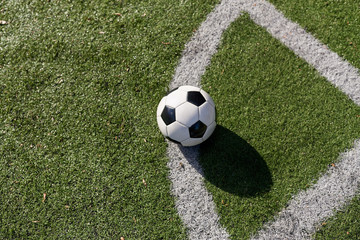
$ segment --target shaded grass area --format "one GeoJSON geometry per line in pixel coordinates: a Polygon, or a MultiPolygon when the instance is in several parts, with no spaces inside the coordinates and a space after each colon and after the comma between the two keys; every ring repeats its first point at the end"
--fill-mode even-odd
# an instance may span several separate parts
{"type": "Polygon", "coordinates": [[[212,137],[202,149],[204,161],[202,165],[206,174],[206,178],[211,184],[224,191],[238,196],[251,197],[266,193],[271,190],[272,184],[272,179],[271,174],[266,163],[260,154],[247,142],[236,133],[220,125],[218,125],[212,137]],[[209,161],[208,158],[214,158],[213,161],[209,161]]]}
{"type": "Polygon", "coordinates": [[[205,90],[211,94],[217,106],[219,124],[238,136],[235,140],[225,141],[221,130],[217,130],[211,140],[201,147],[201,163],[204,167],[207,186],[214,196],[214,200],[221,217],[221,223],[227,228],[233,239],[243,239],[253,234],[266,222],[272,219],[275,214],[284,207],[291,197],[301,189],[309,187],[327,168],[329,164],[336,162],[340,152],[352,146],[360,131],[360,108],[354,104],[342,93],[330,84],[305,62],[272,37],[263,29],[255,24],[245,15],[234,22],[226,32],[218,52],[212,59],[211,65],[205,74],[202,82],[205,90]],[[244,165],[256,166],[255,161],[264,161],[263,167],[258,167],[265,179],[269,173],[271,178],[270,184],[264,184],[263,178],[259,178],[256,171],[252,170],[246,176],[241,173],[244,165]],[[246,189],[257,184],[262,187],[255,193],[247,194],[246,189]],[[259,157],[246,157],[246,149],[252,149],[259,157]],[[225,186],[217,183],[223,181],[225,175],[229,175],[225,186]],[[242,152],[234,156],[234,148],[242,152]],[[243,189],[235,192],[227,189],[243,189]],[[239,137],[244,141],[236,141],[239,137]],[[221,164],[225,162],[231,166],[221,164]]]}
{"type": "Polygon", "coordinates": [[[0,20],[6,20],[8,24],[0,26],[0,224],[0,238],[24,238],[28,239],[55,238],[95,238],[104,239],[125,237],[125,239],[186,239],[185,230],[175,210],[168,179],[166,144],[156,126],[155,111],[158,102],[165,93],[184,45],[198,25],[211,10],[216,1],[209,0],[169,2],[161,0],[145,1],[15,1],[0,1],[0,20]]]}

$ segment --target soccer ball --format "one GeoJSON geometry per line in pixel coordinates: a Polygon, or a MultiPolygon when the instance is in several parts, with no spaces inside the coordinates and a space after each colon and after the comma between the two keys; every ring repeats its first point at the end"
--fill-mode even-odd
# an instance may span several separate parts
{"type": "Polygon", "coordinates": [[[163,97],[160,102],[157,109],[157,122],[162,134],[168,139],[183,146],[194,146],[203,142],[211,136],[216,126],[215,115],[216,117],[215,105],[210,95],[200,88],[192,86],[182,86],[169,92],[167,96],[163,97]]]}

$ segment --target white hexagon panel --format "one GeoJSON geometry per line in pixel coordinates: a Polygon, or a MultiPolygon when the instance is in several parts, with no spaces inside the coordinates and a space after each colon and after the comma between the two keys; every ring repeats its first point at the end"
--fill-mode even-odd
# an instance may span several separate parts
{"type": "Polygon", "coordinates": [[[198,107],[188,102],[186,102],[176,108],[175,110],[176,120],[177,121],[189,127],[193,124],[198,121],[199,117],[198,111],[198,107]]]}
{"type": "Polygon", "coordinates": [[[166,100],[165,104],[170,107],[175,108],[182,104],[186,102],[187,98],[187,92],[181,91],[177,89],[175,90],[174,90],[168,94],[166,100]]]}
{"type": "Polygon", "coordinates": [[[166,96],[162,98],[157,108],[157,117],[159,117],[162,113],[163,110],[165,106],[166,98],[167,98],[166,96]]]}
{"type": "Polygon", "coordinates": [[[204,140],[201,138],[190,138],[186,140],[181,142],[182,146],[188,147],[197,145],[203,142],[204,140]]]}
{"type": "Polygon", "coordinates": [[[216,127],[216,123],[215,121],[209,126],[208,126],[206,131],[202,138],[203,140],[204,141],[208,139],[212,134],[214,131],[216,127]]]}
{"type": "Polygon", "coordinates": [[[201,91],[200,91],[202,95],[203,95],[207,102],[209,102],[214,108],[215,106],[215,104],[213,100],[209,94],[205,91],[201,89],[201,91]]]}
{"type": "Polygon", "coordinates": [[[160,116],[157,117],[157,122],[160,130],[163,135],[165,136],[169,135],[167,133],[167,127],[166,125],[160,116]]]}
{"type": "Polygon", "coordinates": [[[215,108],[208,102],[206,102],[200,106],[199,109],[199,119],[204,123],[209,126],[209,125],[215,121],[215,108]]]}
{"type": "Polygon", "coordinates": [[[190,138],[189,132],[187,127],[177,121],[167,126],[167,136],[171,139],[169,140],[173,140],[177,142],[181,142],[189,138],[190,138]]]}

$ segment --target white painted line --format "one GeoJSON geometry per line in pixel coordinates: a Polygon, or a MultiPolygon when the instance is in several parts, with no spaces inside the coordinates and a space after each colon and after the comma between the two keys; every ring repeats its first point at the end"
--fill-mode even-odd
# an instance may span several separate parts
{"type": "MultiPolygon", "coordinates": [[[[168,155],[170,159],[168,165],[170,169],[170,178],[172,182],[172,192],[175,197],[177,210],[180,216],[188,230],[188,235],[190,239],[195,239],[199,240],[204,239],[228,239],[229,235],[224,228],[219,225],[219,218],[215,210],[215,205],[210,194],[204,185],[201,166],[198,163],[198,148],[180,148],[175,144],[169,142],[168,155]]],[[[215,7],[215,9],[208,15],[206,20],[201,25],[190,41],[186,44],[185,49],[170,86],[171,89],[184,85],[200,86],[200,80],[210,62],[212,55],[216,52],[223,33],[233,21],[237,19],[240,14],[240,9],[236,8],[224,1],[215,7]]]]}
{"type": "Polygon", "coordinates": [[[169,142],[168,155],[171,160],[169,161],[168,166],[170,169],[170,173],[169,177],[172,182],[172,192],[176,199],[176,206],[179,214],[188,230],[188,235],[189,239],[228,239],[229,236],[225,229],[220,226],[219,222],[219,218],[215,210],[215,205],[213,201],[212,196],[207,190],[203,181],[203,173],[198,161],[198,147],[184,148],[186,147],[178,147],[176,144],[169,142]]]}
{"type": "Polygon", "coordinates": [[[276,217],[275,221],[271,222],[252,239],[267,239],[271,240],[278,239],[311,239],[311,235],[315,232],[322,222],[333,215],[335,211],[341,209],[357,192],[360,181],[360,141],[357,141],[353,149],[341,154],[340,162],[336,163],[335,167],[331,167],[318,181],[315,185],[305,191],[302,191],[289,202],[287,207],[276,217]]]}
{"type": "MultiPolygon", "coordinates": [[[[212,55],[216,52],[223,32],[241,13],[241,11],[248,12],[255,23],[263,27],[275,38],[279,40],[316,69],[323,76],[352,99],[356,104],[360,105],[360,79],[358,70],[345,61],[304,30],[297,24],[287,19],[269,3],[264,0],[223,0],[208,16],[190,41],[186,46],[170,87],[171,89],[182,85],[189,85],[200,86],[200,79],[210,62],[212,55]]],[[[330,169],[319,179],[318,183],[306,191],[301,192],[290,201],[288,205],[273,222],[267,224],[253,239],[300,239],[309,238],[320,222],[331,216],[354,196],[360,184],[360,144],[358,140],[353,149],[342,154],[336,167],[330,169]]],[[[187,228],[190,239],[227,239],[230,235],[220,226],[212,198],[204,186],[201,168],[198,163],[198,148],[180,148],[173,143],[169,143],[168,153],[170,160],[168,164],[170,171],[170,177],[172,181],[173,193],[176,199],[176,204],[179,214],[187,228]]]]}
{"type": "Polygon", "coordinates": [[[201,25],[189,42],[186,44],[185,49],[178,65],[173,79],[170,85],[170,89],[183,85],[187,85],[200,86],[200,80],[210,62],[212,55],[216,52],[223,33],[229,26],[232,22],[238,18],[240,14],[240,10],[238,7],[234,7],[232,3],[236,1],[222,1],[207,17],[207,18],[201,25]]]}
{"type": "Polygon", "coordinates": [[[276,10],[274,6],[266,1],[262,0],[246,1],[238,1],[240,2],[244,2],[243,9],[249,13],[252,20],[257,24],[263,27],[275,38],[279,40],[297,55],[305,60],[317,70],[324,77],[343,92],[358,105],[360,105],[360,79],[358,70],[349,63],[341,58],[338,54],[329,50],[327,46],[323,44],[302,28],[297,24],[285,18],[283,14],[276,10]]]}

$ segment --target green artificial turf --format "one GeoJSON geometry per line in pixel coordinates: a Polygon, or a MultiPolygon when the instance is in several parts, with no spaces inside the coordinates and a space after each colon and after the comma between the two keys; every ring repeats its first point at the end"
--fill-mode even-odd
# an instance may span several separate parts
{"type": "Polygon", "coordinates": [[[7,23],[0,26],[0,238],[5,239],[90,239],[181,239],[186,238],[184,227],[174,207],[174,200],[170,193],[165,142],[157,127],[155,114],[158,102],[166,92],[183,48],[195,29],[211,10],[216,0],[206,0],[169,2],[164,0],[142,1],[120,1],[116,0],[100,1],[15,1],[0,0],[0,19],[7,23]]]}
{"type": "MultiPolygon", "coordinates": [[[[218,0],[175,1],[157,0],[146,1],[134,0],[74,1],[46,0],[0,0],[0,20],[7,22],[0,25],[0,239],[32,239],[57,238],[86,239],[90,238],[109,239],[186,239],[186,231],[174,207],[174,200],[170,193],[165,142],[156,125],[155,112],[158,102],[166,92],[185,44],[218,0]]],[[[202,81],[205,90],[211,94],[217,105],[219,125],[213,136],[201,148],[201,161],[206,174],[206,185],[213,195],[222,223],[234,239],[243,239],[251,235],[283,207],[294,193],[309,186],[360,135],[360,109],[331,85],[314,70],[247,17],[243,15],[227,30],[219,52],[213,59],[202,81]]],[[[355,66],[360,69],[360,7],[358,1],[270,0],[289,18],[295,21],[355,66]]],[[[327,222],[315,237],[321,239],[358,239],[360,201],[357,196],[350,205],[327,222]]]]}
{"type": "Polygon", "coordinates": [[[268,0],[288,18],[298,23],[307,31],[314,35],[318,39],[329,47],[333,51],[337,53],[348,61],[357,68],[360,69],[360,2],[355,0],[285,0],[268,0]]]}
{"type": "Polygon", "coordinates": [[[360,129],[360,108],[333,86],[314,69],[275,39],[246,15],[236,20],[225,33],[221,44],[202,80],[203,88],[211,94],[217,106],[218,127],[211,139],[201,147],[201,162],[205,173],[206,185],[212,194],[223,224],[234,239],[244,239],[255,233],[266,222],[273,218],[299,190],[309,187],[330,164],[336,162],[340,153],[353,145],[355,139],[359,137],[360,129]]]}
{"type": "MultiPolygon", "coordinates": [[[[279,10],[283,12],[286,17],[298,23],[322,42],[326,44],[331,50],[337,53],[357,68],[360,69],[360,1],[334,0],[290,0],[286,1],[276,0],[270,0],[279,10]]],[[[317,234],[315,238],[326,239],[359,239],[360,235],[358,230],[360,227],[358,222],[360,207],[360,202],[357,200],[351,202],[350,210],[345,213],[338,213],[343,217],[337,216],[327,222],[325,229],[320,231],[321,234],[317,234]],[[345,234],[349,231],[350,234],[345,234]]],[[[358,139],[360,134],[357,134],[358,139]]]]}
{"type": "Polygon", "coordinates": [[[322,239],[326,240],[333,239],[339,240],[346,239],[350,240],[351,239],[360,239],[360,217],[359,219],[360,213],[360,196],[356,196],[352,201],[350,205],[343,210],[339,211],[336,216],[329,220],[322,223],[322,228],[314,235],[315,239],[322,239]]]}

